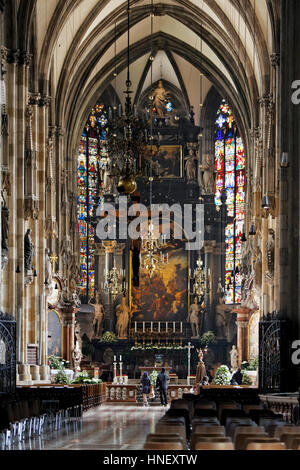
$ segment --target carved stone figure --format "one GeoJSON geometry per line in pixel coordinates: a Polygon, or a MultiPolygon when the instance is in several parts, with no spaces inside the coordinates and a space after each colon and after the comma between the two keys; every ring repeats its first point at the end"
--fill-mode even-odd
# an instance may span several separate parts
{"type": "Polygon", "coordinates": [[[24,240],[24,260],[25,270],[29,272],[33,270],[32,261],[34,253],[34,246],[32,242],[31,236],[32,230],[28,229],[25,235],[24,240]]]}
{"type": "Polygon", "coordinates": [[[195,297],[194,302],[190,307],[190,308],[187,321],[188,320],[190,322],[192,330],[192,337],[197,338],[195,337],[199,337],[200,332],[201,328],[199,328],[199,313],[201,308],[199,304],[198,305],[198,301],[197,297],[195,297]]]}
{"type": "Polygon", "coordinates": [[[275,242],[275,235],[274,230],[270,229],[268,231],[268,240],[266,246],[267,266],[267,271],[265,275],[265,279],[269,282],[273,280],[274,276],[274,262],[275,242]]]}
{"type": "Polygon", "coordinates": [[[229,354],[230,354],[230,357],[231,369],[234,370],[238,369],[239,364],[238,363],[238,353],[237,349],[235,345],[233,345],[231,350],[229,354]]]}
{"type": "Polygon", "coordinates": [[[66,235],[63,239],[61,243],[61,247],[60,254],[62,258],[63,264],[65,268],[68,267],[71,253],[71,239],[69,235],[66,235]]]}
{"type": "Polygon", "coordinates": [[[73,361],[75,374],[73,375],[76,377],[80,371],[80,365],[82,357],[82,353],[80,345],[78,340],[76,340],[75,349],[74,347],[73,354],[73,361]]]}
{"type": "Polygon", "coordinates": [[[203,187],[202,189],[202,193],[207,195],[209,194],[213,194],[214,192],[215,181],[214,176],[214,168],[212,164],[211,159],[209,155],[207,155],[206,158],[205,163],[200,166],[201,170],[203,171],[202,182],[203,187]]]}
{"type": "Polygon", "coordinates": [[[186,178],[188,182],[196,182],[197,180],[197,170],[196,165],[197,159],[194,153],[193,149],[190,149],[187,157],[185,157],[185,172],[186,178]]]}
{"type": "Polygon", "coordinates": [[[103,305],[101,304],[99,292],[96,289],[95,294],[95,299],[94,310],[93,331],[93,337],[95,338],[99,338],[101,337],[102,329],[102,324],[105,317],[105,311],[103,305]]]}
{"type": "Polygon", "coordinates": [[[45,281],[46,279],[49,285],[52,283],[52,266],[50,258],[50,251],[47,247],[45,250],[45,281]]]}
{"type": "Polygon", "coordinates": [[[166,101],[168,96],[167,92],[163,86],[162,80],[159,80],[158,85],[158,87],[154,90],[153,95],[154,101],[153,99],[153,104],[156,110],[156,112],[159,118],[161,118],[165,117],[166,113],[166,101]]]}
{"type": "Polygon", "coordinates": [[[121,302],[118,306],[116,310],[117,320],[116,328],[117,336],[121,339],[127,339],[129,321],[130,319],[130,312],[129,308],[126,304],[126,299],[125,295],[121,298],[121,302]]]}

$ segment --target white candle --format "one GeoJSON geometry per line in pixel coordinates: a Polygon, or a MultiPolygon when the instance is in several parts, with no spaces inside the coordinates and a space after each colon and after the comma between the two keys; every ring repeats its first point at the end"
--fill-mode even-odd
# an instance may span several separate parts
{"type": "Polygon", "coordinates": [[[143,322],[143,332],[145,332],[145,322],[143,322]]]}
{"type": "Polygon", "coordinates": [[[151,332],[153,332],[153,322],[151,322],[151,332]]]}
{"type": "Polygon", "coordinates": [[[175,334],[175,330],[176,326],[175,328],[175,322],[173,322],[173,331],[175,334]]]}
{"type": "Polygon", "coordinates": [[[182,322],[180,322],[180,331],[182,334],[182,322]]]}
{"type": "Polygon", "coordinates": [[[122,362],[122,356],[120,354],[120,362],[122,362]]]}
{"type": "Polygon", "coordinates": [[[168,332],[168,322],[166,322],[166,332],[168,332]]]}
{"type": "Polygon", "coordinates": [[[114,354],[114,362],[116,362],[116,356],[114,354]]]}
{"type": "Polygon", "coordinates": [[[158,332],[160,332],[160,322],[158,322],[158,332]]]}
{"type": "Polygon", "coordinates": [[[133,322],[135,323],[135,334],[137,331],[137,322],[133,322]]]}

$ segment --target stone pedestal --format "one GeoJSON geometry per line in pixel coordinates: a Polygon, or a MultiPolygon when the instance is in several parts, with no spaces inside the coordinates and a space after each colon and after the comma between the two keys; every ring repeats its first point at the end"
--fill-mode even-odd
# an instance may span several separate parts
{"type": "Polygon", "coordinates": [[[30,371],[31,377],[33,381],[40,381],[40,373],[39,366],[37,365],[30,365],[30,371]]]}
{"type": "Polygon", "coordinates": [[[18,367],[19,382],[31,382],[32,380],[32,378],[30,372],[30,365],[28,364],[19,364],[18,367]]]}
{"type": "Polygon", "coordinates": [[[40,366],[39,367],[40,379],[44,381],[50,381],[50,367],[47,365],[42,365],[40,366]]]}

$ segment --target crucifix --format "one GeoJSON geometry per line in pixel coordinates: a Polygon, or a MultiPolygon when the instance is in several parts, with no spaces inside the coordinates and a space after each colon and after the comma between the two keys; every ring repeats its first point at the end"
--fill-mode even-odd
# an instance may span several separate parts
{"type": "Polygon", "coordinates": [[[188,345],[183,348],[188,349],[188,368],[187,383],[189,387],[190,385],[190,365],[191,353],[191,349],[192,349],[195,347],[191,345],[191,342],[188,342],[188,345]]]}
{"type": "Polygon", "coordinates": [[[56,272],[55,267],[56,264],[58,260],[58,256],[54,253],[52,253],[49,258],[50,258],[50,260],[52,264],[52,270],[54,274],[56,272]]]}

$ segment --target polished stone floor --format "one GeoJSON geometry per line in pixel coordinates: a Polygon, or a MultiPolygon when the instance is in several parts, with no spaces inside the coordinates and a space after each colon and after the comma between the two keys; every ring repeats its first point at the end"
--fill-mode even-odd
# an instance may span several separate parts
{"type": "Polygon", "coordinates": [[[152,406],[148,408],[144,408],[140,406],[125,406],[104,405],[90,410],[84,413],[81,421],[74,421],[69,426],[64,425],[60,430],[49,433],[45,433],[41,436],[25,440],[21,443],[13,445],[12,449],[29,450],[137,450],[142,449],[148,433],[154,432],[156,422],[166,413],[166,408],[159,406],[152,406]]]}

